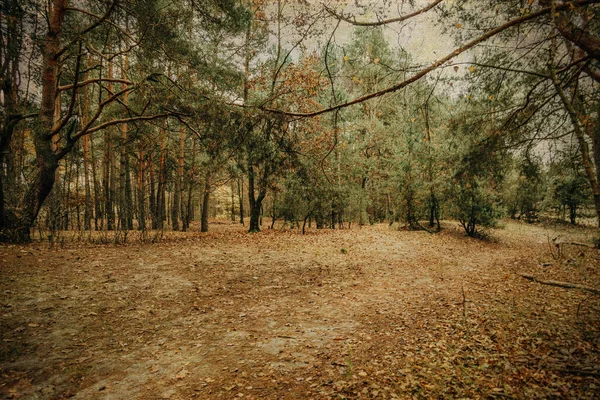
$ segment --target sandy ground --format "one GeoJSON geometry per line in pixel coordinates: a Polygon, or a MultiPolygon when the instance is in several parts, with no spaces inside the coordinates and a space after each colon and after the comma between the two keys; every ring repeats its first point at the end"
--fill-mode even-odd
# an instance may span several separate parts
{"type": "Polygon", "coordinates": [[[504,228],[493,232],[491,242],[467,238],[450,222],[440,234],[400,231],[381,225],[345,230],[313,230],[303,236],[297,231],[266,231],[248,235],[240,225],[212,224],[210,233],[174,234],[155,244],[97,245],[70,243],[52,247],[47,243],[0,247],[0,395],[4,398],[41,399],[164,399],[213,398],[274,399],[383,398],[600,398],[600,300],[584,291],[543,285],[522,279],[521,273],[600,288],[600,252],[583,247],[564,244],[561,259],[553,258],[547,240],[562,233],[564,241],[586,239],[587,232],[506,222],[504,228]]]}

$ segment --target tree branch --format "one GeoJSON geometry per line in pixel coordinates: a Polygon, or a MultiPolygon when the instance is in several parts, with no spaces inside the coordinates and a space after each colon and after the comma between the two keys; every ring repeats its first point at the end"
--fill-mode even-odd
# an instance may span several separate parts
{"type": "Polygon", "coordinates": [[[65,157],[71,150],[73,146],[77,141],[79,139],[84,136],[104,129],[108,127],[124,123],[128,123],[140,121],[146,121],[169,117],[173,115],[169,113],[165,113],[163,114],[159,114],[153,115],[124,118],[117,119],[106,122],[93,127],[94,128],[83,129],[74,135],[72,135],[67,144],[57,155],[57,159],[59,160],[65,157]]]}
{"type": "Polygon", "coordinates": [[[559,287],[571,289],[578,289],[596,294],[596,295],[600,295],[600,289],[592,287],[579,284],[559,281],[549,280],[541,280],[532,275],[528,274],[521,274],[522,277],[528,280],[541,284],[559,287]]]}
{"type": "Polygon", "coordinates": [[[339,20],[344,21],[353,25],[358,26],[379,26],[397,22],[401,22],[409,19],[424,13],[428,11],[433,8],[445,0],[436,0],[431,3],[425,7],[412,13],[399,17],[386,20],[370,22],[362,22],[356,21],[355,17],[352,19],[341,14],[338,14],[334,11],[326,6],[324,6],[327,12],[339,20]]]}
{"type": "Polygon", "coordinates": [[[83,81],[76,84],[72,84],[60,86],[56,89],[59,91],[63,91],[72,89],[75,87],[79,88],[90,84],[104,82],[122,83],[124,84],[131,85],[135,83],[125,79],[115,78],[94,78],[83,81]]]}
{"type": "MultiPolygon", "coordinates": [[[[428,67],[423,69],[411,77],[395,85],[380,91],[372,93],[338,105],[308,113],[296,113],[261,107],[264,111],[291,116],[304,117],[312,117],[364,102],[371,99],[385,95],[399,90],[417,81],[431,72],[457,56],[504,31],[512,27],[536,19],[551,12],[551,7],[546,7],[537,11],[522,16],[509,21],[495,28],[488,31],[477,38],[456,49],[452,52],[441,59],[433,63],[428,67]]],[[[585,5],[600,3],[600,0],[577,0],[570,2],[561,4],[555,6],[557,11],[563,10],[585,5]]]]}
{"type": "Polygon", "coordinates": [[[88,33],[103,23],[113,12],[118,4],[119,0],[113,0],[110,6],[104,15],[97,20],[97,21],[93,23],[78,34],[76,39],[72,41],[60,50],[56,54],[57,59],[72,45],[78,41],[80,37],[81,37],[88,33]]]}

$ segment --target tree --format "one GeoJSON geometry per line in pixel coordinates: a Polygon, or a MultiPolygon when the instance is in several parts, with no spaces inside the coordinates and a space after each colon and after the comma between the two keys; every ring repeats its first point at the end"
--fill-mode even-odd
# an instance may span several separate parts
{"type": "Polygon", "coordinates": [[[472,118],[473,111],[487,108],[489,100],[484,100],[478,104],[474,104],[475,100],[467,100],[464,104],[469,106],[468,116],[466,111],[460,110],[464,113],[457,118],[452,120],[449,128],[455,139],[452,157],[455,161],[448,162],[453,168],[451,184],[448,189],[448,196],[450,200],[450,214],[459,221],[468,236],[478,236],[484,234],[481,228],[493,227],[498,217],[502,215],[500,199],[501,186],[504,178],[506,154],[502,149],[503,139],[497,134],[493,134],[496,129],[494,121],[489,121],[487,113],[481,113],[479,118],[472,118]]]}
{"type": "MultiPolygon", "coordinates": [[[[7,13],[2,12],[2,64],[0,77],[5,105],[0,139],[0,154],[4,154],[13,141],[16,126],[32,120],[30,127],[35,160],[33,178],[23,183],[23,189],[10,191],[19,195],[4,196],[5,185],[11,183],[11,177],[0,176],[0,241],[29,241],[29,234],[42,206],[54,187],[59,163],[76,148],[79,139],[97,132],[106,132],[113,127],[121,127],[124,139],[122,157],[124,201],[120,206],[123,228],[131,228],[131,217],[127,214],[131,204],[128,183],[127,124],[186,115],[181,108],[168,107],[173,102],[169,95],[182,90],[166,71],[156,71],[152,63],[167,49],[176,49],[175,54],[191,53],[192,48],[182,38],[183,28],[190,19],[180,11],[185,2],[163,7],[152,1],[129,2],[122,4],[118,1],[80,2],[72,6],[64,0],[19,2],[11,0],[7,3],[7,13]],[[27,64],[31,68],[26,72],[31,83],[39,86],[41,94],[40,103],[32,102],[30,93],[14,82],[20,66],[25,65],[24,38],[29,35],[36,41],[33,47],[40,46],[40,55],[32,50],[27,64]],[[87,103],[85,118],[79,117],[77,104],[82,95],[87,103]],[[20,102],[33,112],[25,113],[17,106],[20,102]],[[113,40],[124,45],[121,49],[109,45],[113,40]],[[120,67],[124,73],[116,77],[112,70],[120,67]],[[90,68],[85,60],[94,59],[97,64],[90,68]],[[33,81],[37,71],[41,75],[40,81],[33,81]],[[127,60],[126,65],[117,65],[120,59],[127,60]],[[45,18],[36,17],[40,11],[45,18]],[[92,94],[96,96],[92,102],[89,98],[92,94]]],[[[242,30],[249,17],[244,8],[232,1],[193,3],[196,21],[207,29],[242,30]]],[[[110,159],[105,160],[106,175],[104,192],[110,217],[113,209],[111,198],[115,192],[115,162],[110,159]]],[[[109,157],[113,156],[111,135],[107,133],[105,144],[109,157]]]]}

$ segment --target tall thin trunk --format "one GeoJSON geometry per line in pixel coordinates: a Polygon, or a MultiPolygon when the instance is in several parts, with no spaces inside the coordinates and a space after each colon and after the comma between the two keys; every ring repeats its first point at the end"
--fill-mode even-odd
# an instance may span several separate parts
{"type": "MultiPolygon", "coordinates": [[[[78,159],[76,163],[75,182],[75,192],[76,196],[79,196],[80,188],[80,170],[81,164],[78,159]]],[[[81,214],[80,203],[79,199],[76,199],[75,213],[77,218],[76,217],[77,225],[77,231],[81,231],[82,226],[81,225],[81,214]]]]}
{"type": "Polygon", "coordinates": [[[184,156],[185,126],[180,127],[179,142],[179,149],[178,166],[177,173],[175,179],[175,185],[173,197],[173,205],[171,211],[172,229],[176,231],[179,230],[179,223],[180,213],[182,205],[181,198],[183,187],[182,182],[183,178],[184,156]]]}
{"type": "Polygon", "coordinates": [[[91,159],[92,183],[94,188],[94,223],[95,231],[102,227],[99,224],[99,218],[102,224],[102,204],[100,200],[101,194],[100,182],[99,182],[97,174],[97,169],[96,158],[94,148],[94,143],[93,136],[89,138],[90,147],[91,159]]]}
{"type": "Polygon", "coordinates": [[[109,205],[108,214],[108,230],[116,229],[116,209],[115,211],[116,204],[117,178],[117,171],[115,159],[115,155],[116,147],[113,140],[111,138],[111,147],[109,151],[109,162],[110,168],[109,179],[109,183],[108,187],[109,191],[108,196],[109,200],[108,207],[109,205]]]}
{"type": "Polygon", "coordinates": [[[160,148],[159,171],[158,181],[157,202],[157,228],[162,230],[166,216],[166,182],[167,178],[166,163],[166,123],[164,120],[161,131],[160,148]]]}
{"type": "MultiPolygon", "coordinates": [[[[113,202],[114,196],[114,174],[115,170],[114,165],[114,155],[112,145],[111,128],[104,130],[104,145],[103,168],[103,183],[104,205],[104,217],[106,220],[105,228],[109,230],[113,230],[115,226],[115,215],[113,202]]],[[[113,69],[112,62],[108,61],[108,79],[112,79],[113,69]]],[[[113,86],[112,82],[108,82],[108,90],[111,94],[113,91],[113,86]]]]}
{"type": "MultiPolygon", "coordinates": [[[[85,201],[84,212],[84,230],[90,230],[91,228],[92,210],[91,201],[91,190],[89,172],[90,168],[89,165],[90,153],[89,149],[90,145],[90,139],[88,135],[85,135],[82,140],[83,153],[84,185],[85,201]]],[[[86,125],[89,120],[89,89],[87,84],[83,89],[83,107],[81,119],[82,119],[82,125],[86,125]]],[[[91,57],[88,56],[87,61],[87,69],[83,77],[84,81],[88,79],[88,71],[91,67],[91,57]]]]}
{"type": "Polygon", "coordinates": [[[211,189],[211,175],[208,170],[205,177],[205,183],[203,195],[202,217],[201,220],[201,232],[208,232],[209,204],[211,189]]]}
{"type": "Polygon", "coordinates": [[[231,222],[234,223],[235,223],[236,220],[235,215],[235,184],[236,180],[232,178],[231,181],[231,222]]]}
{"type": "Polygon", "coordinates": [[[244,182],[243,175],[241,175],[238,181],[238,188],[239,208],[240,220],[239,220],[242,225],[244,225],[244,182]]]}
{"type": "Polygon", "coordinates": [[[74,159],[72,157],[69,163],[69,158],[65,158],[65,172],[63,182],[63,205],[61,209],[61,230],[68,230],[69,228],[70,217],[71,191],[71,187],[70,183],[72,179],[74,159]]]}
{"type": "Polygon", "coordinates": [[[145,177],[144,170],[144,160],[145,156],[144,145],[141,140],[139,143],[139,161],[138,184],[138,230],[146,230],[145,195],[145,186],[144,181],[145,177]]]}
{"type": "Polygon", "coordinates": [[[189,171],[187,201],[185,220],[185,225],[183,229],[184,231],[188,229],[193,218],[193,192],[195,173],[196,166],[197,144],[197,140],[195,137],[193,140],[193,144],[191,162],[190,170],[189,171]]]}
{"type": "MultiPolygon", "coordinates": [[[[122,123],[120,127],[121,131],[121,141],[122,139],[120,158],[120,197],[119,201],[120,207],[120,214],[119,214],[121,229],[129,230],[133,229],[133,206],[129,159],[128,130],[128,123],[122,123]]],[[[129,65],[129,58],[126,53],[123,60],[122,79],[126,81],[129,65]]],[[[128,93],[123,94],[123,105],[128,106],[128,93]]],[[[122,88],[124,91],[127,87],[127,84],[123,83],[122,88]]]]}
{"type": "Polygon", "coordinates": [[[148,166],[150,186],[149,202],[149,206],[150,214],[152,222],[152,229],[157,229],[158,227],[157,199],[156,190],[156,181],[152,152],[151,149],[148,153],[148,166]]]}

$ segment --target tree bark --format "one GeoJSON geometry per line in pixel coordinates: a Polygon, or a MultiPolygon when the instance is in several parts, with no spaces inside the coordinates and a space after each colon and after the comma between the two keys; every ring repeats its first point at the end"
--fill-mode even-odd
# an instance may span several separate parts
{"type": "Polygon", "coordinates": [[[98,179],[97,173],[97,169],[96,158],[94,148],[94,141],[92,136],[89,142],[90,146],[91,160],[92,184],[94,188],[94,226],[95,230],[99,230],[99,220],[102,217],[102,207],[100,199],[101,193],[100,183],[98,179]]]}
{"type": "Polygon", "coordinates": [[[190,169],[188,173],[188,186],[187,203],[183,230],[185,231],[189,228],[193,215],[193,189],[194,185],[196,162],[197,144],[197,140],[195,137],[193,140],[192,155],[192,159],[190,169]]]}
{"type": "Polygon", "coordinates": [[[173,206],[171,211],[172,229],[176,231],[180,229],[179,220],[182,215],[182,205],[183,183],[184,158],[185,152],[184,153],[185,136],[185,127],[181,126],[179,134],[179,149],[178,168],[175,183],[173,206]]]}
{"type": "MultiPolygon", "coordinates": [[[[88,135],[84,135],[82,143],[83,149],[84,189],[85,193],[84,220],[84,230],[91,230],[92,209],[91,190],[89,172],[89,162],[90,156],[89,145],[90,139],[88,135]]],[[[86,84],[83,90],[83,109],[81,113],[82,124],[86,125],[89,120],[89,89],[86,84]]],[[[87,64],[87,69],[89,70],[91,66],[91,59],[88,55],[87,64]]],[[[83,80],[87,80],[89,74],[86,70],[83,80]]]]}
{"type": "Polygon", "coordinates": [[[7,214],[7,210],[3,210],[3,221],[0,233],[0,240],[12,242],[26,242],[30,240],[30,232],[41,207],[53,188],[55,180],[55,173],[58,167],[58,158],[52,148],[51,135],[49,134],[54,126],[56,91],[58,79],[58,55],[60,48],[60,36],[66,11],[66,0],[55,0],[49,4],[48,15],[48,30],[44,37],[42,51],[42,62],[41,103],[39,121],[32,133],[36,162],[34,179],[24,195],[21,212],[18,217],[13,213],[7,214]]]}
{"type": "Polygon", "coordinates": [[[138,230],[144,231],[146,228],[145,195],[145,156],[144,145],[142,141],[140,141],[139,146],[139,160],[138,183],[138,230]]]}
{"type": "Polygon", "coordinates": [[[238,196],[239,202],[240,224],[245,225],[244,220],[244,182],[243,175],[241,175],[238,181],[238,196]]]}
{"type": "Polygon", "coordinates": [[[201,232],[208,232],[209,224],[208,226],[209,210],[209,204],[211,189],[211,174],[207,171],[205,178],[205,185],[203,195],[201,226],[201,232]]]}
{"type": "MultiPolygon", "coordinates": [[[[129,144],[128,123],[122,123],[120,127],[121,135],[120,171],[119,172],[120,194],[119,198],[120,210],[119,216],[121,229],[125,230],[129,230],[133,229],[133,205],[131,181],[131,174],[129,158],[129,144]]],[[[125,82],[127,78],[127,71],[129,67],[129,57],[125,53],[123,63],[122,78],[125,82]]],[[[128,92],[124,93],[122,102],[126,107],[128,104],[128,92]]],[[[127,89],[127,83],[122,83],[122,90],[127,89]]]]}
{"type": "Polygon", "coordinates": [[[154,166],[152,154],[152,149],[148,153],[148,166],[150,186],[149,201],[149,205],[150,215],[152,222],[152,229],[157,229],[158,226],[157,217],[158,219],[157,206],[156,183],[154,166]]]}
{"type": "Polygon", "coordinates": [[[236,180],[232,176],[231,183],[231,221],[232,225],[236,221],[235,214],[235,184],[236,180]]]}
{"type": "Polygon", "coordinates": [[[162,229],[166,218],[166,180],[167,176],[166,165],[166,123],[164,120],[161,130],[160,154],[159,167],[158,186],[156,208],[156,215],[157,229],[162,229]]]}
{"type": "Polygon", "coordinates": [[[267,189],[266,186],[266,179],[268,175],[267,166],[265,166],[263,173],[258,182],[258,194],[256,197],[255,189],[256,181],[255,172],[253,166],[249,166],[248,170],[249,172],[248,194],[250,206],[250,221],[249,232],[260,232],[260,223],[262,207],[262,202],[265,198],[267,189]]]}

